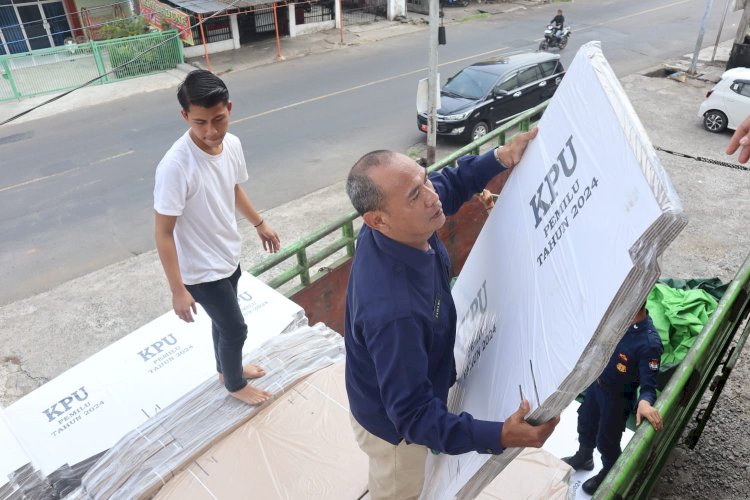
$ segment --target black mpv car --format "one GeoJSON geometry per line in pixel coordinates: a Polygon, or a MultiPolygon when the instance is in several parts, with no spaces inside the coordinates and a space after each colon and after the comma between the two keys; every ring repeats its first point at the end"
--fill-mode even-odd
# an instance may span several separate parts
{"type": "MultiPolygon", "coordinates": [[[[437,111],[438,135],[461,136],[470,141],[476,140],[500,124],[552,97],[565,73],[563,66],[557,54],[540,52],[515,55],[499,60],[476,63],[463,69],[448,80],[441,90],[441,108],[437,111]]],[[[418,114],[418,126],[421,131],[427,132],[427,114],[418,114]]]]}

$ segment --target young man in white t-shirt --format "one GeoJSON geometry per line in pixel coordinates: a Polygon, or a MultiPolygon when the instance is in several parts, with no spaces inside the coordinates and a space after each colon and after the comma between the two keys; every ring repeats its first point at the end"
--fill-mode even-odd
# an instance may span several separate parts
{"type": "Polygon", "coordinates": [[[260,404],[272,395],[249,384],[247,380],[264,376],[264,370],[256,365],[242,366],[242,348],[247,335],[247,327],[237,301],[237,284],[241,273],[239,263],[241,240],[234,211],[239,211],[256,229],[265,249],[272,253],[280,249],[279,237],[256,211],[240,184],[249,178],[240,142],[236,136],[227,133],[232,106],[224,81],[207,71],[197,70],[191,72],[180,85],[177,93],[182,115],[191,128],[172,145],[157,167],[154,195],[156,246],[171,289],[174,312],[184,321],[192,323],[197,301],[201,304],[211,319],[216,366],[220,379],[231,395],[249,404],[260,404]]]}

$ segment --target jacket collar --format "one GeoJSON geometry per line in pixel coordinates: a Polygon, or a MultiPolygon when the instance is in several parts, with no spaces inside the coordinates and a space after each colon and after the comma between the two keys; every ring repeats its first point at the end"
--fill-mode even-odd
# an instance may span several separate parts
{"type": "Polygon", "coordinates": [[[438,242],[436,232],[428,239],[430,245],[430,249],[426,251],[420,250],[396,241],[388,237],[379,231],[369,228],[373,234],[373,239],[378,249],[415,270],[421,272],[431,269],[432,262],[434,258],[436,246],[438,242]]]}
{"type": "Polygon", "coordinates": [[[652,329],[652,322],[650,317],[647,314],[644,319],[637,323],[631,325],[628,330],[628,333],[636,333],[642,331],[646,331],[652,329]]]}

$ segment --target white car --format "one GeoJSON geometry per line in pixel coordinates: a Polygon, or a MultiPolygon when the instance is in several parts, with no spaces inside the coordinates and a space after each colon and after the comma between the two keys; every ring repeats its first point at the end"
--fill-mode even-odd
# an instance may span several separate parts
{"type": "Polygon", "coordinates": [[[719,133],[728,128],[734,130],[746,117],[750,116],[750,68],[733,68],[723,73],[720,81],[706,94],[706,98],[700,106],[698,115],[703,121],[704,128],[710,132],[719,133]]]}

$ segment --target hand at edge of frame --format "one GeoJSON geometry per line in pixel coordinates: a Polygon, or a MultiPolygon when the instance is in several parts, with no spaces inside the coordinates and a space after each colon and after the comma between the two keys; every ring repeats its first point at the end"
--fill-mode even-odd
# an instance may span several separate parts
{"type": "Polygon", "coordinates": [[[735,131],[726,150],[726,154],[731,155],[735,153],[740,146],[742,146],[738,159],[739,163],[746,163],[750,158],[750,116],[748,116],[735,131]]]}

